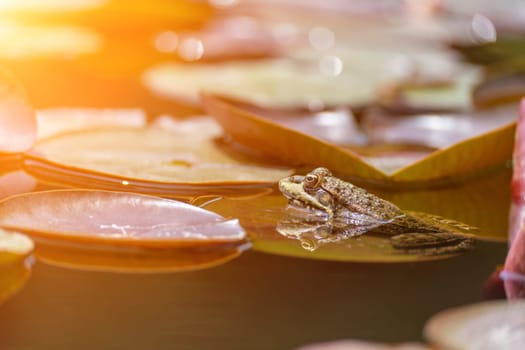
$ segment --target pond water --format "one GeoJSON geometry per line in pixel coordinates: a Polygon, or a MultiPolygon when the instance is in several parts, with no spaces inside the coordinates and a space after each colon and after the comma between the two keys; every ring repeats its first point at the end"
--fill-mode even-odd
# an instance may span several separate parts
{"type": "MultiPolygon", "coordinates": [[[[64,245],[56,241],[36,240],[36,252],[43,257],[33,262],[30,275],[23,269],[8,277],[25,285],[0,306],[0,350],[67,349],[290,349],[313,342],[350,338],[389,342],[422,341],[422,327],[431,316],[446,308],[477,302],[489,297],[502,296],[498,286],[487,285],[491,275],[506,260],[511,168],[504,166],[460,183],[432,188],[420,188],[409,191],[371,187],[366,188],[403,209],[431,213],[479,227],[479,239],[474,250],[462,254],[432,259],[408,256],[402,259],[392,254],[385,259],[383,251],[370,248],[364,237],[364,247],[350,248],[351,243],[325,245],[312,252],[302,248],[297,240],[285,238],[276,231],[274,215],[285,207],[286,201],[273,187],[273,193],[235,199],[208,197],[197,199],[195,203],[228,218],[237,217],[248,234],[250,246],[230,247],[219,252],[204,252],[184,257],[186,265],[200,268],[189,271],[178,271],[174,268],[157,271],[136,271],[143,261],[159,265],[172,263],[168,254],[155,262],[144,252],[128,252],[120,259],[112,249],[100,251],[64,245]],[[113,268],[120,264],[129,268],[113,268]]],[[[163,114],[186,116],[202,113],[197,107],[154,96],[141,82],[141,74],[148,68],[172,57],[147,45],[170,21],[159,23],[137,21],[142,27],[134,33],[122,30],[103,20],[93,21],[105,35],[107,45],[97,54],[73,57],[26,59],[3,59],[3,63],[19,78],[35,108],[64,107],[121,108],[143,108],[149,118],[163,114]]],[[[48,189],[42,183],[37,189],[48,189]]]]}

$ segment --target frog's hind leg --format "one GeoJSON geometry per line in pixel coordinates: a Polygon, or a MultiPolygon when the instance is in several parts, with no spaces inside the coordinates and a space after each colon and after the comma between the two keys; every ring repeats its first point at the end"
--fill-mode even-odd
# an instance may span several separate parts
{"type": "Polygon", "coordinates": [[[408,233],[391,236],[390,241],[393,248],[405,251],[407,253],[421,255],[433,255],[456,254],[472,250],[475,244],[475,240],[471,235],[467,235],[445,232],[440,232],[436,233],[408,233]]]}

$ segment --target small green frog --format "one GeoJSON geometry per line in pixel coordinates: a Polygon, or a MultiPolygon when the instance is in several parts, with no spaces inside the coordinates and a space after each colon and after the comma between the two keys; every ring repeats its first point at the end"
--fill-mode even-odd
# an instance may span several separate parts
{"type": "Polygon", "coordinates": [[[475,241],[471,234],[465,233],[476,229],[467,225],[440,217],[428,214],[404,211],[395,205],[372,194],[361,188],[333,176],[327,168],[317,168],[305,176],[295,175],[280,180],[279,189],[288,200],[291,207],[299,210],[304,220],[317,221],[323,229],[321,240],[327,241],[335,241],[326,235],[331,234],[346,238],[367,233],[386,235],[390,237],[390,242],[394,248],[410,252],[425,254],[451,254],[469,250],[473,248],[475,241]]]}

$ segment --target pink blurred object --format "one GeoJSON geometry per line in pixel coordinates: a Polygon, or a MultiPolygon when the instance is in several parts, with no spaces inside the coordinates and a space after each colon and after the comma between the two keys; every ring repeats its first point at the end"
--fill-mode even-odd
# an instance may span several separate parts
{"type": "Polygon", "coordinates": [[[37,131],[35,114],[28,102],[18,81],[6,70],[0,69],[0,89],[1,93],[0,100],[0,153],[14,153],[26,151],[32,146],[36,138],[37,131]]]}
{"type": "Polygon", "coordinates": [[[512,199],[509,226],[509,235],[510,249],[507,256],[503,270],[500,275],[504,282],[506,294],[509,299],[521,298],[525,297],[525,194],[525,99],[523,99],[520,108],[520,116],[517,125],[515,145],[513,159],[514,168],[512,182],[512,199]]]}
{"type": "Polygon", "coordinates": [[[35,179],[31,176],[21,170],[17,170],[19,171],[15,171],[0,175],[0,199],[6,197],[17,194],[22,193],[29,192],[35,189],[37,184],[35,179]]]}
{"type": "Polygon", "coordinates": [[[20,194],[0,201],[0,225],[4,228],[16,230],[38,236],[95,243],[132,246],[179,247],[212,245],[217,246],[242,243],[247,235],[236,219],[227,219],[215,213],[179,201],[132,193],[89,190],[52,190],[20,194]]]}

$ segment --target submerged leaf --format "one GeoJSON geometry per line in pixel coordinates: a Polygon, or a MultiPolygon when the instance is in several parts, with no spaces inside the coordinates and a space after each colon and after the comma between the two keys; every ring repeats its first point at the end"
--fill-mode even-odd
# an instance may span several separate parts
{"type": "Polygon", "coordinates": [[[10,197],[0,202],[0,226],[25,232],[36,237],[47,237],[75,241],[134,246],[170,247],[201,246],[242,243],[246,234],[236,219],[226,219],[219,215],[182,202],[150,196],[119,192],[80,190],[57,190],[24,194],[10,197]]]}

